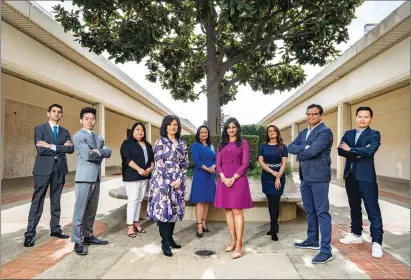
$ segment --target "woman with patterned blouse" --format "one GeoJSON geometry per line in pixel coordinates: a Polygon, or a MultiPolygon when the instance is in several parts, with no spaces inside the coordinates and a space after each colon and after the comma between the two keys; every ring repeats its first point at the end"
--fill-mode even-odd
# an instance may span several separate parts
{"type": "Polygon", "coordinates": [[[161,238],[162,248],[164,255],[171,257],[172,253],[171,248],[179,249],[182,247],[174,242],[173,235],[176,220],[182,220],[185,208],[185,186],[188,163],[188,153],[186,143],[180,138],[181,132],[181,124],[178,116],[169,115],[164,118],[160,130],[161,137],[156,141],[154,149],[154,159],[155,165],[152,174],[148,205],[147,216],[150,219],[157,222],[161,238]]]}

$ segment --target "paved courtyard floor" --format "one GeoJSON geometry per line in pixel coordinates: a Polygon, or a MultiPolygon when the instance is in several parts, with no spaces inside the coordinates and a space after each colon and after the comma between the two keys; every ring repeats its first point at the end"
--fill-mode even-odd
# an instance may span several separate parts
{"type": "MultiPolygon", "coordinates": [[[[293,241],[305,239],[306,221],[303,214],[293,221],[280,223],[279,242],[274,242],[265,234],[268,228],[268,222],[245,222],[243,258],[233,260],[230,253],[223,252],[229,241],[228,231],[224,222],[209,222],[208,227],[211,231],[199,240],[195,235],[195,221],[184,221],[176,223],[175,238],[184,248],[173,251],[174,256],[169,258],[162,255],[157,225],[149,220],[142,223],[148,232],[131,239],[126,234],[125,219],[126,201],[112,198],[108,194],[109,190],[121,186],[121,178],[115,176],[108,178],[102,183],[95,232],[99,237],[109,240],[109,246],[89,246],[89,255],[80,257],[73,252],[73,244],[68,240],[59,240],[49,236],[49,198],[45,200],[44,213],[39,225],[34,247],[26,248],[22,246],[30,203],[25,199],[22,203],[14,202],[2,208],[1,232],[2,272],[2,279],[147,279],[151,278],[190,279],[247,278],[298,279],[410,279],[410,214],[409,207],[388,201],[380,200],[384,224],[384,257],[379,260],[373,259],[370,254],[369,224],[364,213],[365,236],[366,243],[354,246],[338,244],[338,239],[349,231],[349,209],[344,188],[333,184],[330,188],[331,213],[333,220],[333,240],[332,244],[334,260],[326,264],[314,265],[310,261],[318,251],[297,249],[292,246],[293,241]],[[214,254],[205,258],[194,253],[200,250],[211,250],[214,254]]],[[[65,232],[71,232],[71,219],[74,207],[74,191],[68,190],[62,194],[62,216],[61,221],[65,232]]]]}

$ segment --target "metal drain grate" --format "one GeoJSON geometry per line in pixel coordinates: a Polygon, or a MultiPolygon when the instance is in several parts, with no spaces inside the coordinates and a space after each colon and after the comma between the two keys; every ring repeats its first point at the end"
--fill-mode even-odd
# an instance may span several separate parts
{"type": "Polygon", "coordinates": [[[197,250],[199,251],[195,251],[194,253],[199,256],[204,257],[202,258],[208,257],[212,255],[217,254],[213,251],[209,250],[197,250]]]}

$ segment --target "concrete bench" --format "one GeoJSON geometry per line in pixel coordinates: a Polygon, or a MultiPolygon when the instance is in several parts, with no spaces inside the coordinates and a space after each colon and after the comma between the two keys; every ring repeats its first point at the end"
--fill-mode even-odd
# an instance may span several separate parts
{"type": "MultiPolygon", "coordinates": [[[[254,208],[244,210],[244,216],[246,221],[265,221],[269,220],[268,205],[267,199],[265,195],[261,190],[261,184],[259,180],[249,179],[250,185],[250,189],[254,208]]],[[[296,219],[297,215],[297,203],[302,202],[301,194],[297,188],[291,176],[288,176],[286,182],[285,191],[280,200],[280,212],[279,221],[288,221],[296,219]]],[[[186,193],[185,197],[186,203],[185,219],[191,220],[195,220],[195,205],[191,203],[189,199],[191,187],[191,181],[189,178],[187,181],[186,193]]],[[[208,220],[213,221],[225,221],[225,214],[223,210],[212,207],[209,208],[208,220]]],[[[119,188],[110,190],[109,195],[114,198],[127,200],[127,195],[124,186],[120,186],[119,188]]],[[[144,217],[146,211],[148,195],[148,191],[147,190],[142,206],[142,210],[141,217],[144,217]]]]}

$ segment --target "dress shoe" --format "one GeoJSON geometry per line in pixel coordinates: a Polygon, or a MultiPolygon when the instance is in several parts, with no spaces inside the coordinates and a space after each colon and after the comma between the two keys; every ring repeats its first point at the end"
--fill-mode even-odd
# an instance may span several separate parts
{"type": "Polygon", "coordinates": [[[35,244],[34,239],[31,237],[25,237],[24,244],[22,244],[26,247],[33,247],[35,244]]]}
{"type": "Polygon", "coordinates": [[[59,238],[64,239],[70,238],[68,237],[70,236],[61,232],[52,232],[50,235],[50,236],[59,238]]]}
{"type": "Polygon", "coordinates": [[[109,242],[106,240],[102,240],[97,238],[93,236],[89,237],[84,237],[84,244],[89,245],[107,245],[109,242]]]}
{"type": "Polygon", "coordinates": [[[75,243],[74,249],[76,253],[76,254],[81,255],[86,255],[88,254],[87,247],[82,243],[75,243]]]}

